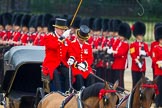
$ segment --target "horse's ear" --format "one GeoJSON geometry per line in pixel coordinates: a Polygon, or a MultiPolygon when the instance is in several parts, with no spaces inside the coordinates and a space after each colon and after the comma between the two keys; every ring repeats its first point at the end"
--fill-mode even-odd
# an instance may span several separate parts
{"type": "Polygon", "coordinates": [[[105,83],[105,87],[103,88],[107,89],[111,89],[110,88],[107,81],[103,82],[105,83]]]}
{"type": "Polygon", "coordinates": [[[146,81],[145,75],[143,74],[142,73],[141,82],[143,83],[147,82],[146,81]]]}
{"type": "Polygon", "coordinates": [[[119,84],[119,83],[118,79],[114,84],[113,89],[116,90],[119,84]]]}
{"type": "Polygon", "coordinates": [[[158,75],[153,81],[154,84],[156,84],[159,77],[158,75]]]}

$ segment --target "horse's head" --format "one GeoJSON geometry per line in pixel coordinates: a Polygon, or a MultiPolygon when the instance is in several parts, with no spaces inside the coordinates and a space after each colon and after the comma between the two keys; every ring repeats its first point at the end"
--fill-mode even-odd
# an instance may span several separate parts
{"type": "Polygon", "coordinates": [[[137,86],[134,96],[134,97],[138,98],[135,100],[139,100],[139,104],[140,106],[138,107],[143,108],[150,108],[152,103],[154,100],[156,94],[158,94],[159,90],[158,92],[158,88],[156,84],[157,80],[157,78],[156,78],[152,81],[151,81],[147,78],[143,76],[141,79],[140,84],[139,82],[139,86],[137,86]]]}
{"type": "Polygon", "coordinates": [[[105,82],[105,86],[104,89],[101,89],[99,95],[99,108],[114,108],[115,107],[118,100],[119,99],[117,95],[116,94],[116,89],[118,86],[119,82],[117,81],[116,81],[113,87],[111,88],[113,89],[110,88],[107,82],[105,82]]]}

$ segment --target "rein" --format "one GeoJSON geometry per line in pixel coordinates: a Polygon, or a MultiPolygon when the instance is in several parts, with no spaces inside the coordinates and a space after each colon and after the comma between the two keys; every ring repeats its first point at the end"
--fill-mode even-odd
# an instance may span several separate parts
{"type": "Polygon", "coordinates": [[[101,100],[103,96],[107,93],[116,93],[118,91],[114,90],[109,90],[101,89],[99,93],[99,99],[101,100]]]}
{"type": "Polygon", "coordinates": [[[155,90],[155,94],[158,95],[159,94],[159,90],[157,84],[142,84],[141,87],[144,88],[153,88],[155,90]]]}

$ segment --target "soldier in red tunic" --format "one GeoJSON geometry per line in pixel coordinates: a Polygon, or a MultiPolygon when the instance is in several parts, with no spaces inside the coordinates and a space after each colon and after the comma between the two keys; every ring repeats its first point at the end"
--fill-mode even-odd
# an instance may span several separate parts
{"type": "Polygon", "coordinates": [[[0,14],[0,46],[3,45],[2,40],[3,35],[4,37],[4,32],[3,19],[2,18],[3,14],[0,14]]]}
{"type": "Polygon", "coordinates": [[[52,25],[56,28],[55,29],[54,33],[50,33],[49,35],[44,38],[45,50],[46,55],[43,64],[43,74],[45,75],[49,75],[51,80],[51,91],[54,90],[58,91],[56,90],[62,91],[63,88],[61,87],[60,74],[64,79],[65,87],[64,85],[65,91],[69,89],[69,71],[67,61],[69,57],[68,50],[70,41],[69,43],[69,40],[67,38],[63,37],[63,34],[68,27],[66,25],[66,21],[65,19],[57,18],[56,19],[55,25],[52,25]]]}
{"type": "Polygon", "coordinates": [[[159,76],[157,83],[159,91],[159,95],[157,95],[155,100],[156,106],[156,108],[161,108],[162,106],[162,26],[158,26],[155,31],[155,36],[157,40],[159,43],[158,45],[154,46],[153,50],[152,59],[154,66],[155,75],[158,76],[159,76]]]}
{"type": "MultiPolygon", "coordinates": [[[[158,40],[156,36],[156,34],[153,35],[155,36],[155,41],[151,42],[150,55],[151,59],[152,58],[153,50],[154,47],[159,44],[158,40]]],[[[153,74],[153,78],[157,77],[155,75],[154,69],[155,71],[154,66],[155,68],[154,64],[155,65],[152,61],[152,66],[153,74]]],[[[156,23],[154,29],[154,33],[155,33],[156,28],[160,26],[162,26],[162,23],[156,23]]]]}
{"type": "Polygon", "coordinates": [[[75,87],[78,90],[80,90],[82,86],[86,86],[85,87],[89,86],[95,82],[94,78],[91,74],[92,70],[91,67],[93,60],[92,48],[91,45],[86,42],[86,41],[89,37],[88,32],[89,34],[90,30],[87,25],[81,25],[79,30],[77,32],[77,39],[75,39],[75,40],[71,42],[70,47],[70,58],[69,58],[67,63],[70,65],[72,65],[72,72],[74,77],[76,78],[75,87]]]}
{"type": "MultiPolygon", "coordinates": [[[[10,45],[10,43],[12,39],[12,32],[13,34],[12,28],[13,30],[12,25],[12,19],[11,21],[12,17],[12,14],[8,13],[4,13],[3,17],[2,15],[3,23],[3,24],[5,28],[4,35],[2,39],[3,41],[4,46],[5,45],[10,45]]],[[[11,44],[12,44],[12,43],[11,42],[11,44]]],[[[9,47],[10,47],[11,46],[9,46],[9,47]]]]}
{"type": "Polygon", "coordinates": [[[114,46],[116,46],[116,49],[113,51],[114,61],[112,65],[112,72],[116,74],[112,74],[115,76],[111,76],[114,78],[112,78],[114,81],[119,80],[119,87],[120,85],[123,89],[124,87],[124,72],[125,70],[128,66],[127,58],[129,49],[129,46],[128,41],[131,36],[131,30],[129,24],[125,23],[122,23],[119,27],[119,33],[118,31],[119,36],[119,40],[120,40],[119,44],[116,43],[114,46]]]}
{"type": "Polygon", "coordinates": [[[132,65],[131,69],[132,71],[133,87],[135,86],[137,82],[141,79],[143,73],[144,74],[145,74],[146,68],[145,56],[146,57],[150,56],[149,55],[149,52],[147,43],[144,42],[143,39],[144,36],[146,31],[146,27],[144,23],[142,22],[138,22],[140,21],[136,22],[132,27],[134,37],[135,35],[136,41],[131,43],[130,46],[130,53],[132,60],[132,65]]]}
{"type": "MultiPolygon", "coordinates": [[[[93,23],[93,28],[92,26],[93,30],[93,34],[94,32],[93,37],[94,37],[93,44],[94,61],[95,65],[96,73],[96,75],[102,78],[103,78],[104,73],[103,60],[103,55],[104,57],[102,50],[102,42],[103,38],[101,30],[102,28],[102,19],[100,18],[96,18],[93,23]]],[[[100,80],[96,79],[97,82],[100,80]]]]}
{"type": "Polygon", "coordinates": [[[15,16],[15,20],[13,24],[13,30],[14,28],[13,36],[12,40],[14,45],[20,45],[21,43],[20,44],[21,34],[22,36],[21,31],[21,22],[23,15],[22,14],[18,14],[15,16]]]}

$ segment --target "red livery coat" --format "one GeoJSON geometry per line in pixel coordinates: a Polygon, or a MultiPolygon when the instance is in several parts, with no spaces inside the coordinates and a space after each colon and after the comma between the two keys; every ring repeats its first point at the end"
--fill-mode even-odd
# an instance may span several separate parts
{"type": "Polygon", "coordinates": [[[79,74],[83,76],[83,78],[84,78],[86,79],[90,73],[91,72],[92,72],[91,66],[93,61],[93,58],[92,49],[91,45],[86,42],[83,44],[82,48],[81,48],[79,43],[77,39],[75,39],[75,40],[71,42],[70,47],[70,56],[73,56],[78,63],[85,62],[83,61],[87,62],[88,66],[88,70],[85,72],[83,72],[78,69],[73,64],[72,67],[73,76],[75,76],[79,74]]]}
{"type": "Polygon", "coordinates": [[[43,73],[46,75],[50,75],[50,79],[53,79],[53,73],[56,68],[61,64],[59,63],[63,63],[66,66],[68,67],[67,61],[69,57],[68,50],[70,41],[67,38],[64,42],[60,42],[58,38],[55,34],[51,33],[47,35],[44,39],[45,51],[45,56],[46,54],[43,64],[43,73]]]}
{"type": "Polygon", "coordinates": [[[132,68],[131,66],[132,71],[141,72],[145,72],[146,68],[146,64],[145,59],[142,60],[143,64],[142,65],[142,69],[139,68],[135,60],[136,59],[140,57],[140,53],[139,55],[140,51],[140,50],[143,44],[144,48],[144,49],[148,57],[149,55],[148,45],[144,42],[138,42],[136,41],[130,44],[130,53],[132,60],[132,68]]]}

